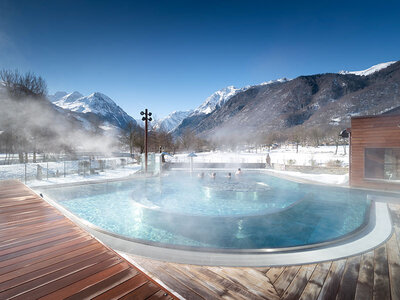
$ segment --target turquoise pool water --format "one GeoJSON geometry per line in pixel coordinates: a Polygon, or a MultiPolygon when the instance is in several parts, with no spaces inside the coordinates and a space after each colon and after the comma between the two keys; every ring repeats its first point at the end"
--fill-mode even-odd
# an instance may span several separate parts
{"type": "Polygon", "coordinates": [[[240,176],[226,177],[227,172],[219,172],[213,180],[206,172],[204,179],[184,172],[171,172],[162,177],[140,178],[124,181],[47,189],[45,193],[76,215],[105,230],[128,238],[174,246],[228,249],[258,249],[300,246],[324,242],[339,238],[358,229],[367,220],[370,204],[366,191],[298,183],[257,172],[246,172],[240,176]]]}

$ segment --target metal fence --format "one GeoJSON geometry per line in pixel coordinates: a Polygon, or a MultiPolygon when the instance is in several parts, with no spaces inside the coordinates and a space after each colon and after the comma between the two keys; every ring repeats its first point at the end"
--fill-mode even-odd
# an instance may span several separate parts
{"type": "Polygon", "coordinates": [[[115,158],[84,159],[65,161],[31,163],[4,165],[0,165],[0,180],[17,179],[25,183],[36,180],[47,180],[51,178],[64,177],[73,175],[85,177],[98,174],[103,174],[111,170],[118,170],[137,162],[135,160],[129,157],[119,157],[115,158]]]}

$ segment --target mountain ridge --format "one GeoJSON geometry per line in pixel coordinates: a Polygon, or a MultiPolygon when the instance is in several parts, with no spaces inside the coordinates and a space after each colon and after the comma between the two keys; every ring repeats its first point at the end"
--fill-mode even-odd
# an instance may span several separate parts
{"type": "Polygon", "coordinates": [[[230,98],[224,104],[208,114],[200,116],[190,116],[182,121],[174,131],[177,136],[188,130],[203,137],[212,137],[218,139],[225,136],[232,136],[232,131],[237,135],[247,135],[252,132],[259,134],[271,131],[286,131],[299,125],[308,127],[315,126],[348,126],[351,115],[364,114],[376,114],[395,107],[400,106],[399,90],[400,80],[400,62],[390,62],[376,65],[364,71],[331,73],[300,76],[294,79],[263,85],[254,85],[236,94],[230,98]]]}
{"type": "Polygon", "coordinates": [[[104,124],[96,124],[97,126],[101,126],[106,130],[115,127],[121,129],[125,129],[130,122],[136,124],[136,120],[131,117],[108,96],[99,92],[95,92],[85,96],[75,90],[74,92],[66,94],[60,98],[55,97],[56,94],[62,95],[66,92],[57,92],[55,95],[50,95],[48,99],[52,99],[53,104],[66,110],[77,113],[80,113],[80,118],[86,118],[93,122],[93,115],[96,115],[98,119],[95,123],[99,123],[99,121],[104,124]]]}

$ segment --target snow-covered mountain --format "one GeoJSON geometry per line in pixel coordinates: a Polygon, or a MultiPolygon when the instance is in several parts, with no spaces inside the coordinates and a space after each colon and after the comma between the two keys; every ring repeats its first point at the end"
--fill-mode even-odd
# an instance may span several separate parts
{"type": "Polygon", "coordinates": [[[187,111],[175,111],[170,114],[167,116],[157,121],[154,127],[156,130],[161,129],[166,130],[164,131],[170,132],[174,130],[182,121],[184,119],[190,115],[193,111],[194,110],[189,110],[187,111]]]}
{"type": "Polygon", "coordinates": [[[284,78],[279,78],[281,79],[272,80],[261,83],[256,85],[246,86],[241,88],[237,88],[233,86],[229,86],[215,92],[211,95],[198,107],[191,113],[186,117],[181,120],[171,131],[174,135],[178,135],[182,134],[185,130],[193,127],[193,124],[197,124],[213,112],[224,106],[229,100],[237,95],[257,86],[264,86],[277,84],[284,83],[290,81],[290,79],[284,78]]]}
{"type": "Polygon", "coordinates": [[[239,93],[243,92],[247,90],[252,87],[260,85],[268,85],[276,83],[282,83],[290,80],[286,78],[281,78],[279,79],[267,81],[257,85],[251,86],[246,86],[241,88],[237,88],[233,86],[229,86],[215,92],[204,101],[199,107],[195,109],[191,115],[208,114],[212,113],[216,109],[222,106],[230,99],[239,93]]]}
{"type": "Polygon", "coordinates": [[[84,97],[81,93],[75,91],[66,95],[65,92],[59,92],[49,96],[49,99],[53,99],[53,104],[70,111],[80,113],[85,117],[93,119],[93,115],[99,118],[103,124],[99,125],[102,129],[108,129],[114,126],[123,129],[127,126],[130,121],[136,124],[136,121],[121,108],[110,98],[102,93],[96,92],[84,97]],[[62,96],[58,100],[56,95],[62,96]]]}
{"type": "Polygon", "coordinates": [[[233,93],[228,99],[216,97],[221,93],[217,92],[208,98],[196,111],[209,113],[198,114],[194,113],[183,120],[172,134],[178,136],[188,131],[206,138],[223,139],[241,138],[250,134],[264,134],[268,132],[284,132],[289,135],[298,126],[305,128],[311,128],[318,127],[323,130],[334,130],[330,127],[348,127],[351,116],[361,115],[380,114],[387,111],[400,111],[400,84],[400,61],[379,64],[362,71],[317,74],[313,75],[300,76],[295,79],[272,81],[244,88],[241,92],[234,88],[228,89],[226,94],[233,93]]]}
{"type": "Polygon", "coordinates": [[[217,108],[220,107],[231,98],[240,92],[244,91],[249,87],[239,88],[241,89],[236,88],[233,86],[229,86],[227,87],[222,89],[215,92],[210,96],[197,108],[193,111],[192,115],[210,114],[212,112],[217,108]]]}
{"type": "Polygon", "coordinates": [[[59,91],[57,92],[53,95],[48,95],[48,100],[49,98],[50,102],[54,102],[58,100],[67,95],[68,95],[68,93],[64,91],[59,91]]]}
{"type": "Polygon", "coordinates": [[[284,78],[279,78],[281,79],[271,80],[267,81],[260,84],[258,85],[268,85],[276,83],[283,83],[289,81],[290,81],[290,79],[284,78]]]}
{"type": "Polygon", "coordinates": [[[359,71],[341,71],[338,73],[344,75],[348,74],[352,74],[360,76],[367,76],[386,68],[393,64],[397,62],[398,61],[390,61],[392,62],[381,63],[373,66],[365,70],[359,71]]]}
{"type": "Polygon", "coordinates": [[[63,92],[58,92],[48,98],[53,98],[52,102],[58,106],[72,111],[85,112],[80,109],[81,103],[80,101],[76,101],[80,98],[85,97],[80,93],[74,90],[74,92],[67,94],[69,93],[63,92]],[[58,98],[55,96],[64,94],[65,93],[65,95],[58,98]]]}

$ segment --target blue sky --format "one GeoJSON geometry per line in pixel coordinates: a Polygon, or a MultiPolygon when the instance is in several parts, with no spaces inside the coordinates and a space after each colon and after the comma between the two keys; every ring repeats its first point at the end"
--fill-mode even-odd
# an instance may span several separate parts
{"type": "Polygon", "coordinates": [[[377,63],[400,59],[400,1],[179,1],[40,1],[0,0],[0,68],[18,69],[22,71],[32,71],[43,76],[47,81],[50,93],[60,90],[69,91],[77,90],[86,95],[97,90],[111,97],[124,109],[135,118],[139,117],[139,111],[147,107],[160,118],[175,110],[184,110],[196,107],[215,91],[229,85],[240,87],[283,77],[294,78],[300,75],[365,69],[377,63]]]}

